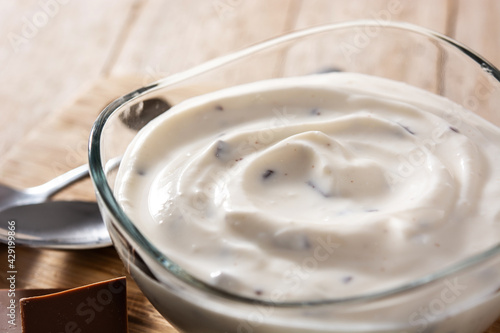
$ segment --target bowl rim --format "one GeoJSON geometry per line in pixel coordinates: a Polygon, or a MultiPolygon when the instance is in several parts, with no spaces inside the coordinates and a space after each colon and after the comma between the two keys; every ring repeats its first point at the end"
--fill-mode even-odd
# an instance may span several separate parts
{"type": "Polygon", "coordinates": [[[193,276],[171,260],[153,245],[147,239],[135,226],[119,205],[107,180],[101,157],[100,143],[102,132],[106,125],[108,119],[125,105],[147,94],[191,78],[270,47],[308,36],[330,31],[363,27],[377,27],[398,29],[440,40],[463,53],[479,65],[496,80],[500,83],[500,71],[488,61],[468,47],[443,34],[410,23],[373,20],[357,20],[340,23],[326,24],[290,32],[258,43],[243,49],[205,62],[190,69],[169,76],[133,91],[114,100],[103,109],[93,124],[89,138],[88,153],[90,174],[101,210],[106,209],[120,225],[121,229],[138,244],[146,254],[162,266],[166,271],[182,281],[202,291],[231,300],[256,305],[263,305],[279,307],[316,306],[378,300],[422,287],[483,262],[500,253],[500,243],[486,250],[462,260],[441,270],[388,289],[349,297],[314,300],[281,302],[238,295],[211,285],[193,276]]]}

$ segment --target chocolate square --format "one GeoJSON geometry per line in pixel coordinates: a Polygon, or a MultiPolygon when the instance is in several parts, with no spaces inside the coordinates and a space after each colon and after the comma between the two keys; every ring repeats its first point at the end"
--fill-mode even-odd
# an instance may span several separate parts
{"type": "Polygon", "coordinates": [[[19,303],[22,298],[49,294],[61,291],[63,289],[18,289],[14,290],[4,289],[0,289],[0,314],[2,319],[0,321],[0,332],[13,333],[22,333],[22,327],[19,303]]]}
{"type": "Polygon", "coordinates": [[[59,292],[51,294],[24,298],[20,299],[20,305],[23,333],[124,333],[128,331],[127,317],[126,278],[122,277],[59,292]]]}

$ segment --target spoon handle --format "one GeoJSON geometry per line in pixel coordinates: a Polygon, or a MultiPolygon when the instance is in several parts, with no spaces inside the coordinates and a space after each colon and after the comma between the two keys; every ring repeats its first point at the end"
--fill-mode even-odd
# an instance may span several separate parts
{"type": "Polygon", "coordinates": [[[89,168],[88,164],[84,164],[61,175],[41,185],[25,189],[25,191],[31,194],[35,194],[42,198],[46,199],[68,186],[85,177],[89,175],[89,168]]]}

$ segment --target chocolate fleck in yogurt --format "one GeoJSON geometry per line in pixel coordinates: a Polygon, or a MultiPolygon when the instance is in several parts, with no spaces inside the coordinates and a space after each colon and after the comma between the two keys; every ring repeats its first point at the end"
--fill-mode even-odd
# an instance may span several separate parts
{"type": "Polygon", "coordinates": [[[235,294],[258,299],[270,299],[279,292],[281,301],[307,301],[349,297],[392,288],[439,270],[495,245],[500,238],[500,130],[492,124],[447,99],[398,82],[352,73],[329,73],[300,77],[275,79],[238,86],[194,98],[177,105],[142,129],[129,147],[120,166],[115,193],[124,210],[140,231],[165,255],[198,279],[235,294]]]}

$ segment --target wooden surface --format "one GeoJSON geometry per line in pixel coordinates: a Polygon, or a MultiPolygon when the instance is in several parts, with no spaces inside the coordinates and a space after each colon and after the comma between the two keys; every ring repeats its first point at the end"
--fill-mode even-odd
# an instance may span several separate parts
{"type": "MultiPolygon", "coordinates": [[[[0,116],[0,182],[22,187],[36,185],[84,162],[86,155],[86,141],[90,125],[104,105],[114,97],[155,79],[183,70],[207,60],[289,31],[316,25],[358,19],[386,19],[411,22],[446,34],[471,47],[496,65],[500,65],[500,0],[420,0],[357,0],[353,1],[335,0],[175,0],[89,0],[83,1],[25,0],[21,1],[4,1],[0,3],[0,93],[2,104],[0,116]],[[393,15],[387,11],[395,3],[400,5],[393,15]]],[[[45,251],[18,247],[16,261],[18,266],[17,287],[72,287],[125,274],[123,267],[112,248],[80,252],[68,251],[45,251]]],[[[176,332],[155,312],[130,279],[129,300],[130,332],[176,332]]],[[[89,180],[77,185],[61,197],[68,198],[93,198],[89,180]]],[[[0,247],[0,287],[6,287],[6,246],[0,247]]],[[[489,333],[500,332],[499,324],[490,328],[489,333]]]]}

